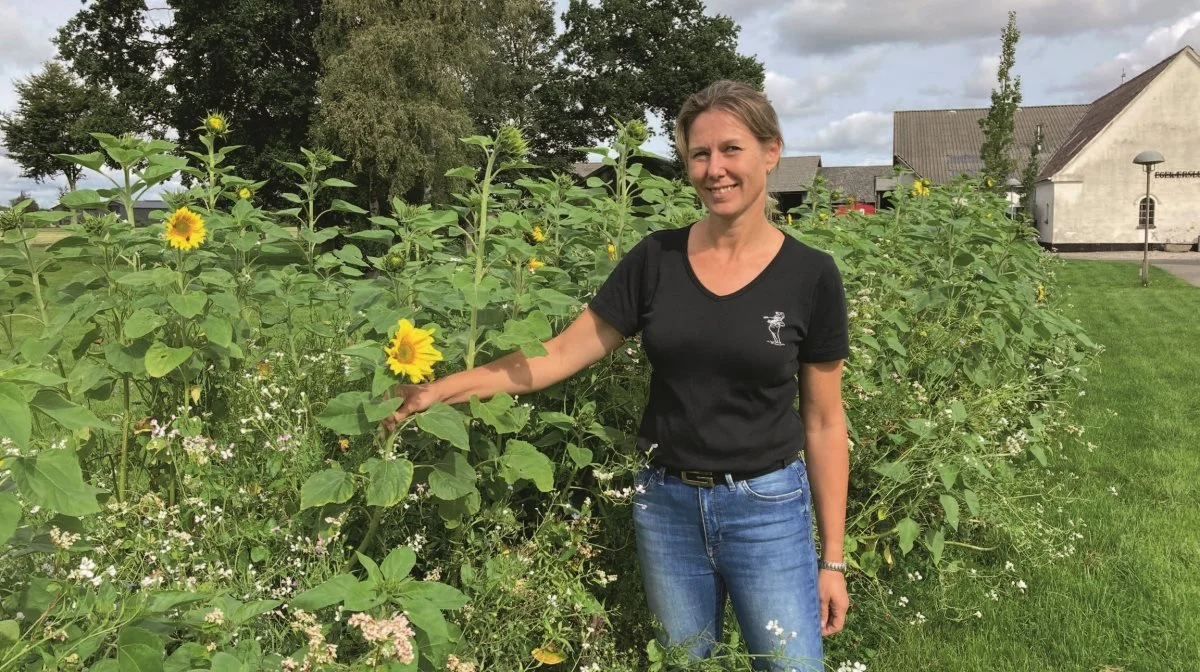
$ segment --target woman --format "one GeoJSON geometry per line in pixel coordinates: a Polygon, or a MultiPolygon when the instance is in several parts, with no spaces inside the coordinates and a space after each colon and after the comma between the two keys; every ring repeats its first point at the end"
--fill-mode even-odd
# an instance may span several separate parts
{"type": "Polygon", "coordinates": [[[639,557],[649,608],[660,623],[663,645],[684,645],[697,658],[706,656],[721,637],[725,600],[730,599],[757,670],[823,670],[821,637],[841,630],[848,604],[842,553],[848,474],[848,446],[840,390],[842,361],[848,354],[847,320],[842,282],[831,256],[806,246],[773,227],[765,216],[767,173],[777,166],[783,145],[777,115],[763,94],[737,82],[719,81],[685,101],[676,124],[676,145],[708,214],[691,226],[649,234],[624,257],[580,317],[546,344],[547,355],[530,359],[517,351],[487,365],[420,386],[400,385],[405,403],[387,423],[391,425],[438,402],[458,403],[500,392],[525,393],[548,387],[599,360],[639,330],[653,369],[649,399],[638,434],[638,446],[649,454],[649,465],[637,475],[638,493],[633,511],[639,557]],[[812,531],[813,508],[822,543],[819,563],[812,531]],[[793,410],[799,380],[800,414],[793,410]]]}

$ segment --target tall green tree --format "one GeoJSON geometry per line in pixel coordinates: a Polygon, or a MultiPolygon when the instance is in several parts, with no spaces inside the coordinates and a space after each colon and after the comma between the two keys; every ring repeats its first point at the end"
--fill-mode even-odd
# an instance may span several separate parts
{"type": "Polygon", "coordinates": [[[991,105],[987,115],[979,121],[984,137],[980,150],[980,157],[983,163],[982,176],[991,180],[994,189],[1003,190],[1009,177],[1016,175],[1017,163],[1013,155],[1015,128],[1015,116],[1022,100],[1020,89],[1020,77],[1013,77],[1011,72],[1015,62],[1016,48],[1020,35],[1016,22],[1016,12],[1009,11],[1008,21],[1001,34],[1002,46],[997,75],[997,85],[991,92],[991,105]]]}
{"type": "Polygon", "coordinates": [[[480,132],[491,135],[500,125],[511,124],[523,128],[532,136],[536,136],[539,121],[535,114],[540,93],[554,64],[556,54],[554,6],[552,0],[483,0],[479,31],[487,55],[474,62],[476,66],[466,86],[465,99],[471,118],[480,132]]]}
{"type": "Polygon", "coordinates": [[[80,0],[84,7],[61,28],[54,39],[60,58],[90,86],[112,93],[121,107],[129,111],[137,123],[131,128],[114,130],[114,135],[125,131],[150,133],[161,136],[169,126],[171,99],[163,78],[163,46],[162,25],[170,18],[156,9],[157,18],[148,10],[144,0],[80,0]]]}
{"type": "Polygon", "coordinates": [[[164,79],[175,90],[166,118],[186,147],[198,146],[199,128],[207,111],[220,111],[228,115],[231,128],[225,142],[242,147],[230,157],[240,175],[253,180],[269,179],[261,194],[269,200],[295,177],[278,161],[300,161],[299,147],[305,145],[315,107],[316,86],[320,65],[313,38],[320,20],[322,0],[279,2],[272,0],[169,0],[174,20],[161,31],[166,39],[163,50],[171,58],[164,79]]]}
{"type": "Polygon", "coordinates": [[[1022,179],[1021,210],[1032,218],[1033,214],[1034,198],[1037,179],[1041,169],[1040,162],[1040,155],[1044,139],[1044,135],[1041,124],[1037,124],[1035,131],[1034,141],[1031,147],[1030,156],[1022,172],[1022,179]]]}
{"type": "Polygon", "coordinates": [[[614,120],[642,119],[647,112],[661,117],[668,135],[673,133],[674,118],[686,97],[720,78],[741,81],[761,89],[765,78],[762,62],[737,52],[738,25],[728,16],[706,16],[702,0],[600,0],[596,5],[586,0],[572,0],[562,17],[565,29],[558,42],[561,52],[561,69],[551,80],[551,100],[556,96],[568,105],[558,108],[546,108],[549,114],[558,114],[574,131],[566,140],[576,145],[587,145],[613,137],[616,131],[614,120]]]}
{"type": "Polygon", "coordinates": [[[446,170],[462,163],[466,156],[460,140],[476,131],[463,93],[478,60],[487,57],[487,43],[479,36],[480,4],[467,0],[445,0],[434,4],[416,0],[325,0],[316,40],[324,71],[316,86],[320,104],[312,135],[320,142],[347,159],[374,212],[386,197],[400,195],[411,201],[423,201],[444,190],[446,170]]]}
{"type": "Polygon", "coordinates": [[[49,61],[40,72],[16,82],[17,108],[13,113],[0,114],[0,132],[10,157],[22,167],[22,175],[40,182],[61,175],[67,180],[69,191],[74,191],[83,169],[77,164],[56,158],[54,154],[85,154],[97,150],[97,142],[88,134],[92,132],[119,133],[133,123],[132,119],[106,91],[79,81],[59,62],[49,61]]]}

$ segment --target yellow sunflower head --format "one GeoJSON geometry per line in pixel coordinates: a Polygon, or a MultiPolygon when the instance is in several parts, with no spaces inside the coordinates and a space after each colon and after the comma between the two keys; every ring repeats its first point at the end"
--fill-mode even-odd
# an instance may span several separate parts
{"type": "Polygon", "coordinates": [[[532,238],[535,243],[539,243],[544,242],[546,237],[544,232],[540,226],[535,226],[530,234],[532,238]]]}
{"type": "Polygon", "coordinates": [[[210,112],[205,116],[204,125],[205,130],[218,135],[222,135],[228,132],[229,128],[227,119],[225,115],[219,112],[210,112]]]}
{"type": "Polygon", "coordinates": [[[616,261],[617,255],[617,251],[615,245],[612,243],[608,243],[606,247],[607,257],[612,261],[616,261]]]}
{"type": "Polygon", "coordinates": [[[789,212],[786,216],[786,221],[788,226],[792,226],[793,224],[793,220],[792,216],[789,212]]]}
{"type": "Polygon", "coordinates": [[[166,221],[164,237],[169,245],[174,248],[186,251],[196,249],[205,240],[206,234],[204,222],[201,216],[185,207],[181,207],[173,212],[166,221]]]}
{"type": "Polygon", "coordinates": [[[926,196],[930,193],[928,181],[922,178],[915,181],[912,190],[912,194],[915,196],[926,196]]]}
{"type": "Polygon", "coordinates": [[[253,196],[253,192],[250,188],[246,186],[241,186],[237,191],[237,195],[239,199],[246,200],[250,200],[253,196]]]}
{"type": "Polygon", "coordinates": [[[530,272],[532,273],[546,265],[543,262],[535,258],[529,260],[527,265],[530,272]]]}
{"type": "Polygon", "coordinates": [[[435,348],[433,342],[433,330],[418,329],[408,319],[401,319],[394,337],[385,348],[387,363],[392,373],[398,376],[407,376],[412,383],[418,383],[433,378],[433,364],[442,360],[442,353],[435,348]]]}
{"type": "Polygon", "coordinates": [[[564,655],[555,648],[551,643],[543,647],[533,649],[531,652],[532,657],[538,662],[547,665],[555,665],[561,663],[566,659],[564,655]]]}

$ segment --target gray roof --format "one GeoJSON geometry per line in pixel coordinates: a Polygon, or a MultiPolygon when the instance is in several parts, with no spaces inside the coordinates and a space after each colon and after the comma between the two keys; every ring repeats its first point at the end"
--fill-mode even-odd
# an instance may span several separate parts
{"type": "Polygon", "coordinates": [[[585,178],[589,176],[604,165],[602,162],[577,162],[572,164],[572,170],[578,177],[585,178]]]}
{"type": "Polygon", "coordinates": [[[846,195],[860,201],[874,202],[876,197],[876,177],[890,177],[895,169],[890,165],[869,165],[867,166],[851,166],[821,167],[817,174],[824,179],[827,187],[830,191],[839,191],[846,195]]]}
{"type": "Polygon", "coordinates": [[[780,158],[779,163],[775,170],[768,174],[767,183],[767,189],[769,193],[806,192],[815,178],[820,164],[820,156],[785,156],[780,158]]]}
{"type": "MultiPolygon", "coordinates": [[[[899,111],[894,113],[894,154],[898,163],[909,166],[917,174],[936,183],[946,183],[957,174],[978,172],[983,166],[978,153],[984,137],[978,121],[987,116],[988,108],[899,111]]],[[[1037,125],[1042,125],[1044,140],[1040,154],[1041,160],[1047,160],[1062,146],[1078,123],[1088,112],[1090,105],[1057,105],[1053,106],[1032,106],[1019,108],[1015,116],[1015,134],[1013,152],[1019,173],[1028,161],[1037,125]]]]}
{"type": "Polygon", "coordinates": [[[1106,94],[1092,103],[1086,115],[1082,118],[1069,136],[1041,171],[1039,179],[1047,179],[1058,173],[1123,110],[1172,62],[1189,51],[1192,59],[1200,58],[1190,45],[1185,47],[1132,79],[1106,94]]]}

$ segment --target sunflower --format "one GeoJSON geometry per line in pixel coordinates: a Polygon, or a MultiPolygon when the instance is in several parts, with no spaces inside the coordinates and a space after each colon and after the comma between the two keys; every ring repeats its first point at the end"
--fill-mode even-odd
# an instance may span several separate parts
{"type": "Polygon", "coordinates": [[[249,187],[243,186],[237,190],[237,195],[240,199],[245,200],[250,200],[253,195],[253,191],[249,187]]]}
{"type": "Polygon", "coordinates": [[[542,648],[536,648],[531,651],[531,655],[537,662],[548,665],[555,665],[561,663],[565,660],[565,656],[552,645],[547,645],[542,648]]]}
{"type": "Polygon", "coordinates": [[[527,265],[530,272],[532,273],[536,271],[536,270],[545,266],[544,262],[540,261],[535,258],[529,260],[527,265]]]}
{"type": "Polygon", "coordinates": [[[398,329],[390,344],[385,349],[388,365],[393,373],[398,376],[407,375],[412,383],[418,383],[433,377],[432,364],[442,360],[442,353],[433,346],[433,330],[418,329],[408,319],[401,319],[398,324],[398,329]]]}
{"type": "Polygon", "coordinates": [[[788,226],[793,226],[793,220],[792,216],[789,212],[786,216],[786,221],[788,226]]]}
{"type": "Polygon", "coordinates": [[[200,215],[190,210],[186,207],[181,207],[173,212],[167,220],[164,237],[171,247],[182,250],[191,250],[196,248],[205,241],[206,233],[204,222],[200,215]]]}
{"type": "Polygon", "coordinates": [[[540,226],[535,226],[531,232],[531,236],[534,243],[539,243],[544,242],[546,237],[544,232],[540,226]]]}
{"type": "Polygon", "coordinates": [[[610,243],[606,246],[607,255],[610,261],[616,261],[617,256],[616,252],[616,248],[614,244],[610,243]]]}
{"type": "Polygon", "coordinates": [[[1043,284],[1039,284],[1037,287],[1037,294],[1036,299],[1038,303],[1044,303],[1046,299],[1046,290],[1043,284]]]}
{"type": "Polygon", "coordinates": [[[912,196],[926,196],[930,193],[928,180],[923,179],[919,179],[914,182],[912,190],[912,196]]]}
{"type": "Polygon", "coordinates": [[[204,124],[204,128],[210,132],[217,134],[225,134],[228,130],[228,122],[224,114],[217,112],[210,112],[205,117],[204,124]]]}

